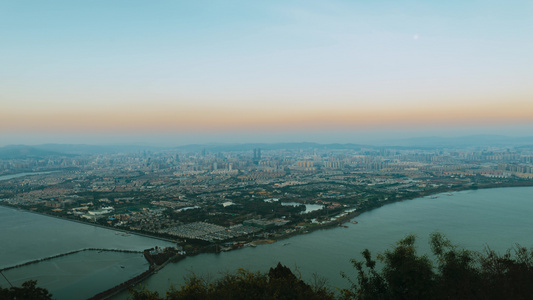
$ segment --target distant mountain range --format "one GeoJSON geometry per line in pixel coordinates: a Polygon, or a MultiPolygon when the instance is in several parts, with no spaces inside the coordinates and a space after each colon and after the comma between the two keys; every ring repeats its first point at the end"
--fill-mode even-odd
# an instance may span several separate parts
{"type": "Polygon", "coordinates": [[[329,150],[359,150],[363,148],[380,149],[384,147],[398,149],[433,149],[495,146],[496,147],[508,147],[533,148],[533,137],[512,137],[497,135],[473,135],[468,136],[448,138],[442,137],[427,137],[391,140],[385,140],[377,145],[343,144],[324,144],[308,142],[294,143],[256,143],[234,144],[196,144],[174,147],[164,147],[129,145],[96,145],[74,144],[48,144],[31,146],[21,145],[11,145],[0,148],[0,159],[44,158],[54,156],[70,156],[92,154],[115,153],[129,153],[147,151],[164,151],[199,152],[204,150],[210,152],[249,151],[258,148],[265,150],[285,149],[290,150],[306,149],[329,150]]]}
{"type": "Polygon", "coordinates": [[[45,144],[43,145],[28,146],[26,145],[11,145],[0,148],[0,159],[4,160],[15,159],[28,159],[26,158],[40,159],[48,157],[72,156],[92,154],[117,153],[127,153],[145,151],[158,151],[166,148],[159,147],[141,146],[131,145],[133,146],[117,146],[113,145],[109,146],[74,144],[45,144]]]}
{"type": "Polygon", "coordinates": [[[98,145],[76,144],[44,144],[42,145],[34,146],[34,147],[45,150],[65,153],[72,154],[89,154],[112,153],[127,153],[143,151],[158,151],[163,150],[169,147],[144,146],[136,145],[98,145]]]}
{"type": "Polygon", "coordinates": [[[4,160],[13,159],[24,159],[28,158],[41,159],[46,157],[57,156],[64,156],[68,155],[59,152],[46,150],[39,147],[35,147],[23,145],[11,145],[0,148],[0,159],[6,159],[4,160]]]}
{"type": "Polygon", "coordinates": [[[533,136],[527,137],[512,137],[500,135],[469,135],[471,136],[453,137],[425,137],[402,139],[383,141],[382,144],[402,146],[417,147],[417,146],[441,148],[446,147],[459,147],[482,146],[514,146],[533,145],[533,136]]]}
{"type": "Polygon", "coordinates": [[[344,149],[359,150],[362,148],[379,149],[385,147],[399,149],[438,149],[454,147],[460,148],[469,147],[484,147],[491,146],[506,147],[529,146],[533,147],[533,136],[529,137],[512,137],[497,135],[470,135],[472,136],[455,137],[451,138],[445,137],[427,137],[384,140],[373,145],[369,145],[349,143],[343,144],[338,143],[324,144],[310,142],[290,143],[255,143],[233,144],[195,144],[176,147],[172,149],[183,151],[192,152],[196,152],[204,150],[214,152],[237,151],[246,151],[258,148],[265,150],[288,149],[286,150],[305,149],[314,149],[323,150],[327,149],[334,150],[346,150],[344,149]]]}
{"type": "Polygon", "coordinates": [[[324,144],[308,142],[302,142],[298,143],[256,143],[234,144],[204,144],[206,145],[198,144],[188,145],[176,147],[174,149],[191,152],[196,152],[204,150],[212,152],[244,151],[260,148],[262,150],[272,150],[285,149],[289,150],[306,149],[312,148],[313,149],[338,149],[336,150],[347,149],[359,150],[364,146],[356,144],[324,144]]]}

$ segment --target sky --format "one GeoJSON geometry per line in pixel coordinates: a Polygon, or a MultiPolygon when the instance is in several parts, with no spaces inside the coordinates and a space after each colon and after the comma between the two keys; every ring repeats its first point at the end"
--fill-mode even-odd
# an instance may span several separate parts
{"type": "Polygon", "coordinates": [[[305,141],[355,143],[389,138],[420,136],[452,136],[483,133],[531,137],[533,127],[533,1],[460,1],[352,0],[304,1],[282,0],[256,1],[100,0],[82,1],[0,0],[0,144],[83,143],[187,144],[196,143],[305,141]]]}

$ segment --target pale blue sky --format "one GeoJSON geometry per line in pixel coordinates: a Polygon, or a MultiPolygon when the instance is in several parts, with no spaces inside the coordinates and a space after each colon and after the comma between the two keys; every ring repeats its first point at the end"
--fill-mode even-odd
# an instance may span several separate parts
{"type": "Polygon", "coordinates": [[[133,135],[138,131],[155,135],[176,132],[183,135],[237,135],[244,129],[249,128],[275,136],[284,132],[326,129],[334,132],[399,129],[463,127],[477,130],[501,125],[507,128],[532,128],[533,121],[533,67],[533,1],[172,1],[18,1],[0,1],[0,129],[0,136],[63,136],[133,135]],[[439,113],[451,115],[448,119],[439,113]]]}

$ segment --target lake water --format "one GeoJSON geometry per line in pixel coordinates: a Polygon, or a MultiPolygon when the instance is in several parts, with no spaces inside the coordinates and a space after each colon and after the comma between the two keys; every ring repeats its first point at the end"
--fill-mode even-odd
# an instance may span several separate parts
{"type": "MultiPolygon", "coordinates": [[[[172,263],[145,281],[146,288],[163,293],[172,285],[177,287],[184,282],[183,278],[194,272],[198,275],[216,277],[225,272],[232,272],[241,267],[254,271],[266,271],[280,262],[292,268],[298,268],[304,280],[310,281],[313,273],[328,278],[330,287],[347,287],[347,282],[339,276],[341,271],[356,276],[348,261],[352,258],[360,258],[360,252],[368,247],[374,254],[389,248],[398,240],[409,234],[417,234],[419,251],[426,252],[430,249],[427,243],[429,234],[436,231],[443,233],[456,244],[474,250],[481,250],[487,245],[493,249],[502,252],[517,243],[527,247],[533,247],[533,187],[518,188],[503,188],[451,193],[394,203],[363,214],[357,217],[358,224],[347,223],[348,228],[341,227],[309,233],[271,244],[218,254],[203,254],[172,263]]],[[[171,243],[135,235],[123,236],[114,231],[4,207],[0,207],[0,239],[6,242],[0,243],[0,268],[70,251],[87,248],[99,248],[141,250],[155,246],[167,246],[171,243]]],[[[50,289],[57,299],[84,299],[117,284],[110,278],[127,278],[135,276],[145,270],[146,264],[138,254],[114,253],[109,255],[81,252],[79,254],[6,271],[8,277],[13,283],[39,277],[39,285],[50,289]]],[[[126,299],[128,293],[122,293],[114,299],[126,299]]],[[[8,283],[0,276],[0,286],[6,287],[8,283]]]]}
{"type": "Polygon", "coordinates": [[[313,204],[304,204],[296,202],[282,202],[281,204],[285,206],[297,206],[304,205],[306,210],[300,213],[304,214],[318,210],[322,209],[324,206],[325,205],[313,204]]]}
{"type": "Polygon", "coordinates": [[[0,181],[7,180],[8,180],[21,177],[37,175],[48,174],[52,173],[55,171],[50,171],[48,172],[37,172],[23,173],[19,173],[10,175],[6,175],[0,176],[0,181]]]}
{"type": "MultiPolygon", "coordinates": [[[[145,283],[147,288],[163,294],[172,285],[178,287],[184,282],[183,278],[193,273],[209,278],[214,278],[225,272],[232,272],[241,267],[254,271],[266,271],[280,262],[292,268],[298,268],[304,280],[311,283],[312,273],[328,278],[330,287],[348,287],[348,282],[339,275],[341,271],[355,278],[356,274],[348,261],[352,258],[361,259],[360,252],[367,248],[375,254],[390,248],[395,242],[409,234],[416,234],[419,252],[429,252],[428,240],[431,233],[438,231],[460,246],[474,250],[482,250],[487,246],[496,251],[503,252],[517,243],[527,247],[533,247],[533,186],[519,188],[503,188],[460,192],[439,195],[435,198],[427,197],[395,203],[362,214],[356,218],[358,224],[347,223],[349,228],[342,227],[317,231],[271,244],[218,254],[201,254],[169,265],[148,279],[145,283]]],[[[127,293],[122,293],[114,299],[126,299],[127,293]]]]}
{"type": "Polygon", "coordinates": [[[37,280],[39,286],[47,288],[53,295],[54,299],[86,299],[91,297],[100,292],[126,281],[135,276],[140,274],[148,269],[149,265],[142,253],[127,253],[104,251],[84,251],[60,257],[23,267],[6,270],[3,273],[10,281],[15,286],[21,286],[24,281],[31,280],[37,280]]]}
{"type": "MultiPolygon", "coordinates": [[[[0,269],[72,251],[90,248],[129,250],[141,251],[156,246],[165,247],[174,245],[169,242],[120,232],[107,229],[0,206],[0,241],[0,269]]],[[[27,280],[38,280],[38,286],[44,287],[50,290],[56,299],[85,299],[97,293],[112,287],[147,270],[148,264],[140,253],[121,253],[111,252],[85,251],[80,253],[5,271],[4,273],[11,283],[18,285],[27,280]]],[[[9,286],[4,278],[0,276],[0,286],[5,287],[9,286]]]]}

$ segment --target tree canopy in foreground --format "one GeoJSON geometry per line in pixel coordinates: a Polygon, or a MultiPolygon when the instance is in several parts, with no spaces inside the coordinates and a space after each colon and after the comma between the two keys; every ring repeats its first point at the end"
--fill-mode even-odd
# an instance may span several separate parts
{"type": "Polygon", "coordinates": [[[531,299],[533,292],[533,251],[518,245],[501,255],[489,249],[481,253],[458,248],[442,235],[438,233],[433,233],[430,240],[431,250],[435,257],[432,261],[427,255],[418,255],[415,246],[415,236],[410,235],[398,242],[395,248],[378,255],[376,261],[368,250],[362,251],[363,261],[350,260],[358,273],[356,282],[351,280],[351,289],[342,289],[342,299],[531,299]]]}
{"type": "Polygon", "coordinates": [[[46,289],[42,288],[36,286],[37,281],[30,280],[23,283],[21,287],[16,287],[4,288],[0,287],[0,299],[2,300],[6,299],[7,300],[25,300],[29,299],[34,300],[52,300],[52,295],[46,289]]]}
{"type": "Polygon", "coordinates": [[[299,278],[288,268],[279,264],[267,273],[245,271],[241,269],[234,274],[229,274],[211,283],[205,281],[192,274],[179,289],[171,288],[163,298],[156,292],[152,292],[144,289],[131,291],[132,300],[149,299],[290,299],[459,299],[531,299],[533,292],[533,251],[518,245],[503,254],[499,254],[489,249],[482,252],[460,249],[439,233],[433,233],[430,240],[433,257],[418,254],[415,245],[416,238],[412,234],[397,242],[394,248],[379,254],[374,258],[368,248],[362,252],[362,260],[351,259],[351,263],[357,271],[357,277],[353,279],[343,275],[350,283],[350,287],[343,289],[336,296],[324,283],[310,285],[299,278]]]}
{"type": "MultiPolygon", "coordinates": [[[[261,299],[265,300],[284,299],[332,299],[353,300],[380,299],[531,299],[533,292],[533,250],[517,245],[503,254],[499,254],[489,249],[479,252],[462,249],[455,246],[441,234],[435,233],[431,235],[430,243],[433,256],[417,254],[415,244],[416,238],[412,234],[397,242],[395,247],[373,257],[368,249],[363,251],[361,260],[352,259],[351,262],[357,273],[356,279],[343,275],[351,283],[349,288],[340,289],[336,295],[320,278],[312,284],[305,283],[289,269],[279,263],[267,273],[246,271],[241,269],[235,273],[226,275],[213,282],[208,282],[195,275],[190,276],[179,289],[172,288],[162,297],[156,292],[143,289],[132,290],[130,298],[134,300],[215,299],[261,299]]],[[[52,295],[45,289],[36,287],[36,281],[27,281],[20,287],[0,288],[0,299],[52,299],[52,295]]]]}
{"type": "Polygon", "coordinates": [[[262,299],[266,300],[275,299],[292,299],[311,300],[334,299],[334,295],[323,286],[318,286],[312,287],[300,279],[288,268],[279,263],[276,267],[271,269],[267,274],[259,272],[255,273],[241,269],[234,274],[229,274],[211,284],[194,275],[188,278],[185,283],[180,289],[172,289],[166,292],[166,298],[161,298],[158,293],[145,290],[131,290],[133,299],[138,300],[142,299],[146,300],[171,299],[210,299],[214,300],[237,299],[262,299]]]}

